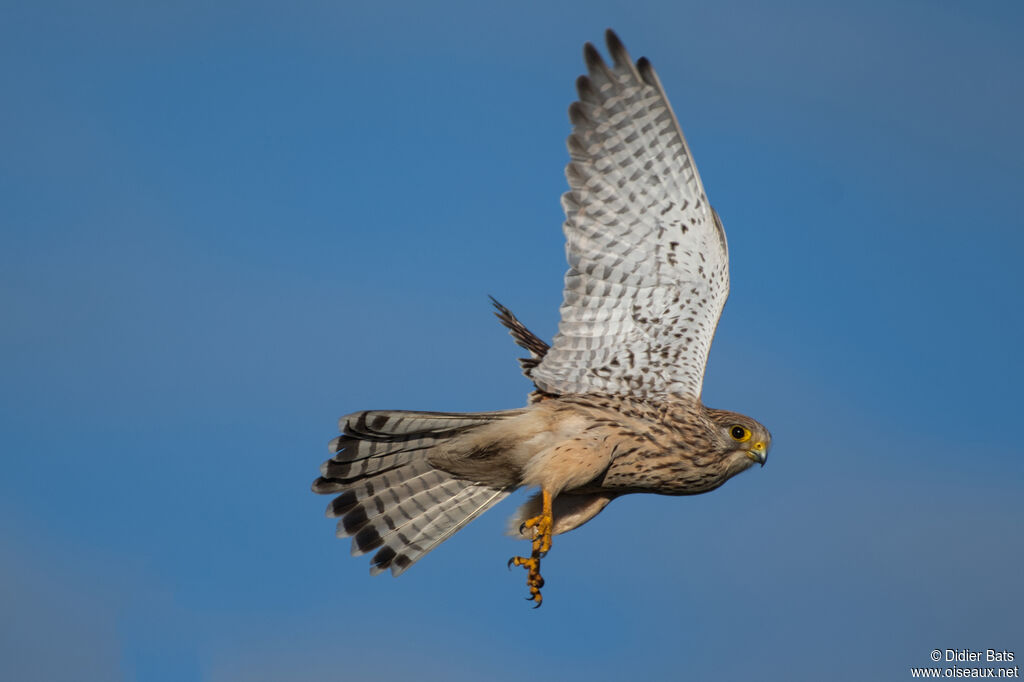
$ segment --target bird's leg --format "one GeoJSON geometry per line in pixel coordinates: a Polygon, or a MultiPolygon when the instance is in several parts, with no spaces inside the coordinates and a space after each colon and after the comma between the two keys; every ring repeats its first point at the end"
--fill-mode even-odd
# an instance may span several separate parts
{"type": "Polygon", "coordinates": [[[529,519],[524,522],[523,528],[534,528],[533,549],[533,555],[539,559],[549,551],[551,546],[553,521],[552,504],[552,497],[548,491],[542,489],[542,513],[538,516],[529,519]]]}
{"type": "Polygon", "coordinates": [[[530,518],[523,523],[521,529],[534,528],[532,551],[530,558],[516,556],[509,561],[509,565],[524,566],[528,571],[527,584],[530,590],[530,599],[536,603],[535,608],[540,606],[542,602],[542,596],[540,590],[544,586],[544,581],[540,573],[540,559],[550,550],[551,544],[553,522],[552,507],[552,496],[547,490],[542,488],[542,513],[538,516],[530,518]]]}

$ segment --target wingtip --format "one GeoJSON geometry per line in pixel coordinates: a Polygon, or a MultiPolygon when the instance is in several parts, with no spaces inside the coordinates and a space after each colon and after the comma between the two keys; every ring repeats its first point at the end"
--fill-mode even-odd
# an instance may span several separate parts
{"type": "Polygon", "coordinates": [[[509,309],[498,301],[494,296],[488,295],[492,305],[496,310],[494,313],[499,319],[506,315],[510,314],[509,309]]]}
{"type": "Polygon", "coordinates": [[[637,70],[644,82],[654,87],[660,87],[657,76],[650,61],[646,57],[642,57],[637,60],[636,66],[637,70]]]}
{"type": "Polygon", "coordinates": [[[590,123],[590,121],[586,114],[582,105],[579,101],[576,101],[571,104],[568,111],[570,122],[575,125],[586,125],[590,123]]]}
{"type": "Polygon", "coordinates": [[[583,51],[584,60],[588,70],[592,72],[596,69],[605,68],[606,66],[604,61],[596,47],[588,41],[584,44],[583,51]]]}
{"type": "Polygon", "coordinates": [[[622,41],[612,29],[608,28],[605,32],[605,38],[608,50],[616,66],[631,65],[631,59],[622,41]]]}
{"type": "Polygon", "coordinates": [[[580,75],[576,81],[576,87],[578,98],[582,101],[594,101],[597,96],[590,79],[587,75],[580,75]]]}

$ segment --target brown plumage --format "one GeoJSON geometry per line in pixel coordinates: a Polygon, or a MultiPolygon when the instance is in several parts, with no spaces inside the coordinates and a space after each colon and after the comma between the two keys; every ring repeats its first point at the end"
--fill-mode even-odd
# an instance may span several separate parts
{"type": "Polygon", "coordinates": [[[339,495],[328,505],[328,515],[339,518],[338,535],[353,537],[353,554],[374,552],[370,571],[398,575],[447,538],[520,486],[540,489],[513,517],[510,531],[534,541],[531,555],[510,561],[528,569],[531,597],[540,605],[540,560],[550,546],[550,536],[571,530],[593,518],[614,498],[631,493],[690,495],[711,491],[757,462],[764,465],[770,443],[768,429],[749,417],[703,406],[699,397],[708,350],[728,291],[728,260],[724,228],[709,204],[688,147],[654,70],[644,58],[634,64],[613,32],[606,35],[613,66],[607,66],[591,44],[583,50],[589,73],[577,81],[579,100],[569,109],[574,128],[568,144],[572,159],[566,171],[571,189],[563,198],[569,264],[559,332],[550,346],[530,331],[506,308],[494,300],[499,319],[530,356],[519,361],[536,388],[527,407],[497,412],[463,414],[367,410],[343,417],[313,491],[339,495]]]}

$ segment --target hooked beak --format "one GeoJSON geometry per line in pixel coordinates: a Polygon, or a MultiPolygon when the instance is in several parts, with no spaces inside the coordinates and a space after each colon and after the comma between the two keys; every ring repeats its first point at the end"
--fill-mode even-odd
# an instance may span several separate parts
{"type": "Polygon", "coordinates": [[[752,461],[761,463],[760,464],[762,468],[765,464],[767,459],[767,447],[765,443],[760,441],[753,444],[751,448],[748,452],[748,456],[752,461]]]}

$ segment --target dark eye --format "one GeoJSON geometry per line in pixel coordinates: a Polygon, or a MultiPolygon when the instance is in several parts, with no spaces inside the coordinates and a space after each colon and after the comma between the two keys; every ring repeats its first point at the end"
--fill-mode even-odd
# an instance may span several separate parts
{"type": "Polygon", "coordinates": [[[733,439],[742,442],[748,440],[751,436],[751,432],[743,426],[735,425],[730,428],[730,433],[733,439]]]}

